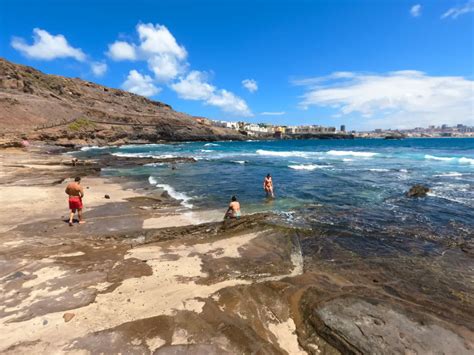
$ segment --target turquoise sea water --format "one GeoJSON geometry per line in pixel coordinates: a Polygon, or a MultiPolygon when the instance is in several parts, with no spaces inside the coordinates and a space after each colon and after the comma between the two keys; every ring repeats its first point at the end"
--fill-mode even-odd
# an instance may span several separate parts
{"type": "Polygon", "coordinates": [[[471,228],[474,224],[474,139],[444,139],[429,139],[378,140],[374,139],[338,140],[297,140],[269,141],[161,144],[126,146],[105,149],[85,148],[80,155],[113,154],[127,156],[180,157],[195,157],[198,161],[193,164],[178,164],[174,171],[168,164],[160,164],[132,169],[108,169],[103,174],[133,176],[149,182],[151,187],[168,190],[172,196],[182,199],[184,208],[225,208],[231,196],[236,195],[241,202],[244,212],[271,210],[302,216],[306,213],[316,220],[328,223],[359,223],[366,228],[387,225],[416,225],[425,224],[437,229],[450,230],[471,228]],[[407,199],[403,194],[415,183],[426,184],[432,191],[427,198],[420,199],[407,199]],[[274,180],[276,199],[272,200],[265,197],[262,186],[264,175],[271,173],[274,180]]]}

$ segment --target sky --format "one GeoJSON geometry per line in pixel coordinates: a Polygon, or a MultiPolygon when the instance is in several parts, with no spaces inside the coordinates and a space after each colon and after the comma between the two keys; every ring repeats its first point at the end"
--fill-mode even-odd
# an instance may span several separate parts
{"type": "Polygon", "coordinates": [[[286,0],[161,0],[113,0],[0,0],[0,56],[15,63],[32,66],[46,73],[80,78],[107,86],[124,89],[172,105],[175,110],[218,120],[274,123],[281,125],[307,125],[314,124],[337,127],[343,123],[349,130],[368,130],[376,128],[408,128],[422,126],[460,123],[474,125],[474,0],[286,0]]]}

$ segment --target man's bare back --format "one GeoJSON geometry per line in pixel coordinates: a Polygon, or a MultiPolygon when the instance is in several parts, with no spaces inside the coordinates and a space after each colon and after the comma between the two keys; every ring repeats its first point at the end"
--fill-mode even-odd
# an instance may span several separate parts
{"type": "Polygon", "coordinates": [[[84,195],[83,189],[81,185],[79,183],[75,182],[70,182],[67,186],[65,192],[70,196],[76,196],[83,197],[84,195]]]}

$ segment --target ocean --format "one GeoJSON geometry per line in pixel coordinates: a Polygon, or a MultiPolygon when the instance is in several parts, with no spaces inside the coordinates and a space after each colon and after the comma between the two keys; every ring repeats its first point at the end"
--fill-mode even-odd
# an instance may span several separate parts
{"type": "Polygon", "coordinates": [[[168,191],[171,196],[180,200],[184,209],[225,209],[232,195],[236,195],[240,202],[244,214],[265,211],[273,211],[285,217],[289,223],[302,226],[343,225],[354,232],[383,233],[389,230],[396,234],[417,231],[425,236],[454,238],[458,235],[472,234],[474,225],[474,138],[427,138],[421,139],[387,140],[379,139],[333,140],[297,140],[226,142],[200,142],[165,144],[133,145],[107,148],[87,147],[80,152],[80,156],[94,156],[100,154],[109,154],[134,157],[194,157],[198,162],[177,164],[175,170],[168,164],[154,164],[132,169],[105,169],[102,175],[134,177],[148,182],[151,188],[168,191]],[[406,198],[405,194],[414,183],[428,186],[432,191],[424,198],[406,198]],[[268,172],[273,176],[276,199],[267,199],[263,189],[263,178],[268,172]]]}

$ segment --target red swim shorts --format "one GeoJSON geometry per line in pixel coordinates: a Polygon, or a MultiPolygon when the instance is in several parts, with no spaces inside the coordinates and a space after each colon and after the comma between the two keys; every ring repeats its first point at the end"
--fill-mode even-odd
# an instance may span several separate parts
{"type": "Polygon", "coordinates": [[[78,209],[82,209],[83,207],[82,200],[80,197],[76,196],[71,196],[73,197],[69,197],[69,209],[74,210],[78,209]]]}

